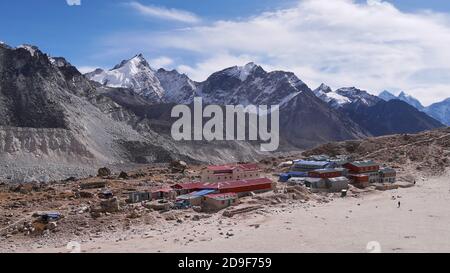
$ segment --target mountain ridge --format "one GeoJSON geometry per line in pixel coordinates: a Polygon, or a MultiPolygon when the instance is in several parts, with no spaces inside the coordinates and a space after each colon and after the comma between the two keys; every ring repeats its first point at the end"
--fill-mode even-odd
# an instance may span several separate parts
{"type": "Polygon", "coordinates": [[[416,109],[425,113],[429,116],[437,120],[446,125],[450,125],[450,98],[445,99],[439,102],[436,102],[426,107],[421,104],[421,102],[412,96],[407,94],[403,91],[397,96],[386,90],[380,93],[379,97],[386,101],[395,100],[395,99],[403,101],[416,108],[416,109]]]}
{"type": "MultiPolygon", "coordinates": [[[[170,71],[163,69],[153,70],[143,56],[138,55],[117,65],[110,71],[125,72],[137,77],[124,83],[132,84],[123,88],[121,81],[117,82],[119,87],[109,87],[107,82],[88,79],[106,71],[100,69],[84,76],[64,58],[47,56],[36,47],[28,46],[13,48],[0,44],[0,112],[5,118],[0,121],[0,135],[8,136],[0,140],[0,157],[3,162],[16,162],[14,166],[0,164],[0,177],[15,177],[18,181],[27,176],[35,177],[44,174],[52,179],[92,174],[97,167],[162,162],[169,162],[174,159],[181,159],[190,162],[219,163],[256,160],[264,155],[259,150],[259,142],[241,141],[174,141],[170,134],[174,118],[169,117],[172,107],[180,103],[192,106],[193,97],[201,96],[206,104],[280,105],[280,152],[309,148],[325,142],[362,138],[372,135],[365,125],[354,121],[344,107],[334,108],[320,98],[301,80],[293,72],[277,71],[268,72],[254,63],[228,68],[214,73],[203,82],[191,81],[189,77],[174,70],[170,71]],[[160,88],[160,94],[153,92],[155,86],[160,88]],[[152,75],[142,75],[143,71],[152,75]]],[[[341,89],[340,93],[355,99],[350,105],[365,105],[364,100],[355,97],[355,88],[341,89]]],[[[112,79],[122,79],[114,74],[112,79]]]]}

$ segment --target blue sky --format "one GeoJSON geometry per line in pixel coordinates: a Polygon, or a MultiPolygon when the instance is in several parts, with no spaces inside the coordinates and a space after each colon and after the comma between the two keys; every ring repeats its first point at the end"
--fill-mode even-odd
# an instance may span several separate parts
{"type": "Polygon", "coordinates": [[[389,5],[379,0],[360,1],[342,0],[313,1],[287,0],[135,0],[81,0],[81,5],[69,6],[65,0],[15,1],[0,1],[1,18],[0,40],[14,46],[25,43],[37,45],[44,51],[54,56],[64,56],[83,71],[96,67],[110,68],[121,60],[142,52],[155,68],[163,67],[176,69],[187,74],[196,80],[204,80],[211,72],[233,64],[242,65],[249,61],[256,61],[268,70],[281,69],[293,71],[312,88],[324,81],[334,88],[352,85],[377,93],[387,88],[397,94],[402,89],[416,96],[426,104],[450,96],[450,66],[441,60],[447,58],[446,47],[435,44],[450,41],[450,1],[434,0],[392,0],[389,5]],[[433,36],[428,32],[439,32],[433,36]]]}
{"type": "MultiPolygon", "coordinates": [[[[97,60],[93,58],[101,47],[102,38],[115,33],[127,31],[147,31],[151,30],[162,31],[169,31],[175,28],[183,27],[182,23],[141,16],[125,4],[133,1],[121,0],[82,0],[80,6],[68,6],[65,0],[41,0],[37,1],[21,0],[13,1],[0,1],[0,9],[2,13],[0,22],[4,27],[0,28],[0,40],[12,45],[19,45],[25,43],[34,44],[53,55],[63,55],[76,64],[82,64],[91,60],[100,61],[99,65],[114,65],[118,60],[97,60]]],[[[287,7],[295,1],[289,0],[251,0],[247,1],[237,0],[218,1],[214,0],[143,0],[139,3],[144,4],[190,11],[200,16],[206,21],[246,17],[276,8],[287,7]]],[[[144,47],[141,51],[146,51],[144,47]]],[[[130,57],[124,55],[123,58],[130,57]]]]}

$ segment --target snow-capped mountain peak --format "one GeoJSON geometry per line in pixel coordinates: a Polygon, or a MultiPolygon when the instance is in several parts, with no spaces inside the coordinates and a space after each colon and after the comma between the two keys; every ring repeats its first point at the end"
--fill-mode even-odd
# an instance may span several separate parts
{"type": "Polygon", "coordinates": [[[330,105],[334,108],[338,108],[342,106],[351,102],[348,98],[337,93],[332,90],[329,86],[322,83],[319,87],[314,90],[313,89],[313,93],[323,101],[329,104],[330,105]]]}
{"type": "Polygon", "coordinates": [[[159,80],[156,75],[156,73],[150,66],[142,54],[139,54],[130,59],[123,61],[112,69],[108,71],[106,71],[99,69],[86,75],[89,79],[110,87],[116,87],[129,88],[138,94],[150,99],[160,102],[164,94],[164,90],[159,80]]]}
{"type": "Polygon", "coordinates": [[[422,111],[424,108],[424,107],[419,100],[408,94],[403,91],[397,96],[396,96],[388,91],[384,91],[379,94],[379,96],[380,98],[386,101],[394,100],[395,99],[403,101],[409,104],[417,109],[422,111]]]}
{"type": "Polygon", "coordinates": [[[139,54],[137,55],[136,55],[132,58],[128,60],[124,60],[119,64],[115,66],[112,70],[123,69],[129,69],[131,73],[138,73],[141,69],[146,68],[148,68],[152,70],[146,59],[144,58],[143,54],[139,54]]]}
{"type": "Polygon", "coordinates": [[[32,55],[30,56],[35,56],[36,53],[39,52],[39,48],[35,46],[26,44],[24,44],[19,46],[16,48],[21,48],[26,50],[32,55]]]}
{"type": "Polygon", "coordinates": [[[335,91],[336,93],[345,97],[350,100],[351,103],[361,103],[364,105],[368,106],[372,106],[379,102],[381,100],[378,97],[370,94],[367,91],[359,89],[355,87],[345,87],[339,89],[335,91]]]}
{"type": "Polygon", "coordinates": [[[233,77],[239,78],[242,82],[246,80],[256,69],[261,68],[261,67],[252,62],[249,63],[243,66],[236,66],[225,70],[226,74],[233,77]]]}
{"type": "Polygon", "coordinates": [[[156,75],[164,89],[164,94],[163,99],[165,102],[186,103],[190,103],[193,99],[195,92],[197,88],[197,83],[193,81],[186,75],[182,74],[175,70],[169,71],[162,68],[156,72],[156,75]]]}
{"type": "Polygon", "coordinates": [[[395,99],[397,99],[397,97],[393,94],[390,92],[386,90],[382,91],[379,95],[379,98],[384,99],[382,100],[389,101],[395,99]]]}
{"type": "Polygon", "coordinates": [[[9,49],[13,48],[9,46],[9,45],[2,41],[0,41],[0,46],[8,49],[9,49]]]}
{"type": "Polygon", "coordinates": [[[71,65],[65,58],[59,57],[49,57],[49,60],[51,64],[57,67],[60,67],[71,66],[71,65]]]}
{"type": "Polygon", "coordinates": [[[332,91],[332,89],[327,85],[323,83],[319,86],[319,87],[312,91],[316,94],[327,93],[333,92],[332,91]]]}
{"type": "Polygon", "coordinates": [[[328,86],[322,83],[317,89],[313,90],[314,94],[322,100],[330,105],[334,108],[339,108],[349,104],[358,103],[368,106],[374,105],[380,101],[379,98],[368,93],[367,91],[361,90],[355,87],[345,87],[334,91],[328,86]]]}

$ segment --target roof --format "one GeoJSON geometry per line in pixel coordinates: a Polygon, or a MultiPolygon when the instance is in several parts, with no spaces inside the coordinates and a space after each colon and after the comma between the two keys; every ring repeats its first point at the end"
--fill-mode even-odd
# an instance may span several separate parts
{"type": "Polygon", "coordinates": [[[308,158],[314,161],[325,161],[330,159],[331,158],[327,155],[323,154],[321,155],[313,155],[309,157],[308,158]]]}
{"type": "Polygon", "coordinates": [[[349,180],[345,177],[337,177],[333,178],[329,178],[328,180],[331,182],[336,182],[347,181],[349,180]]]}
{"type": "Polygon", "coordinates": [[[311,171],[311,172],[315,172],[323,174],[324,173],[328,173],[341,172],[345,170],[341,168],[327,168],[325,169],[319,169],[311,171]]]}
{"type": "Polygon", "coordinates": [[[180,188],[186,190],[206,189],[217,189],[217,183],[199,182],[191,182],[189,183],[183,183],[177,184],[172,187],[176,188],[180,188]]]}
{"type": "Polygon", "coordinates": [[[236,198],[237,196],[237,194],[235,193],[220,193],[218,194],[210,194],[206,195],[206,197],[214,199],[221,200],[232,198],[236,198]]]}
{"type": "Polygon", "coordinates": [[[322,181],[325,179],[321,178],[304,177],[297,177],[295,178],[291,178],[287,181],[290,182],[315,182],[322,181]]]}
{"type": "Polygon", "coordinates": [[[189,195],[198,196],[203,196],[214,193],[216,191],[214,190],[200,190],[202,191],[193,192],[189,195]]]}
{"type": "Polygon", "coordinates": [[[307,177],[308,175],[308,173],[306,172],[289,172],[285,173],[282,173],[278,176],[283,177],[307,177]]]}
{"type": "Polygon", "coordinates": [[[294,164],[301,165],[299,164],[303,165],[316,166],[320,166],[324,167],[330,163],[331,162],[325,161],[314,161],[300,160],[296,160],[295,159],[294,164]]]}
{"type": "Polygon", "coordinates": [[[154,189],[150,191],[153,193],[162,192],[167,193],[172,191],[172,189],[170,188],[161,188],[159,189],[154,189]]]}
{"type": "Polygon", "coordinates": [[[348,163],[351,164],[357,167],[363,167],[378,166],[379,164],[371,160],[368,160],[364,161],[356,161],[348,163]]]}
{"type": "Polygon", "coordinates": [[[287,172],[286,174],[292,176],[306,176],[309,174],[306,172],[299,172],[289,171],[291,172],[287,172]]]}
{"type": "Polygon", "coordinates": [[[244,164],[226,165],[213,165],[205,167],[209,170],[214,171],[231,171],[238,167],[245,171],[253,171],[258,170],[260,169],[257,163],[245,163],[244,164]]]}
{"type": "Polygon", "coordinates": [[[388,173],[396,173],[396,170],[392,168],[383,168],[379,170],[381,171],[379,172],[388,173]]]}
{"type": "Polygon", "coordinates": [[[239,164],[238,166],[242,168],[245,171],[251,171],[258,170],[260,169],[258,165],[259,164],[253,163],[247,163],[245,164],[239,164]]]}
{"type": "Polygon", "coordinates": [[[305,181],[306,177],[292,177],[288,179],[288,182],[294,182],[305,181]]]}
{"type": "Polygon", "coordinates": [[[369,175],[365,174],[349,174],[350,177],[369,177],[369,175]]]}
{"type": "Polygon", "coordinates": [[[198,182],[178,184],[174,185],[174,187],[183,189],[188,190],[205,190],[209,189],[211,190],[226,189],[230,189],[238,187],[251,186],[257,185],[270,184],[274,182],[267,178],[258,178],[256,179],[241,180],[231,181],[218,182],[212,183],[202,182],[198,182]]]}
{"type": "Polygon", "coordinates": [[[224,165],[211,165],[213,166],[209,166],[205,167],[209,170],[214,171],[231,171],[235,168],[234,166],[224,165]]]}
{"type": "Polygon", "coordinates": [[[218,184],[218,188],[221,189],[230,189],[238,187],[251,186],[268,184],[272,184],[274,182],[273,181],[267,178],[258,178],[256,179],[243,180],[231,181],[219,182],[218,184]]]}
{"type": "Polygon", "coordinates": [[[184,195],[181,195],[176,197],[177,200],[181,199],[184,200],[189,200],[191,199],[201,197],[199,196],[195,196],[188,194],[184,195]]]}
{"type": "Polygon", "coordinates": [[[303,181],[311,183],[315,183],[320,182],[325,180],[321,178],[314,178],[308,177],[303,181]]]}
{"type": "Polygon", "coordinates": [[[226,172],[228,173],[215,173],[212,175],[217,176],[228,176],[233,174],[226,172]]]}

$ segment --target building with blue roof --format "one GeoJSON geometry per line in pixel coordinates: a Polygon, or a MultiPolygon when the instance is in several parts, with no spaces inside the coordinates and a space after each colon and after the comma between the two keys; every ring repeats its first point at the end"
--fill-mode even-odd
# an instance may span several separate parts
{"type": "Polygon", "coordinates": [[[308,173],[306,172],[292,172],[294,171],[286,173],[281,173],[279,176],[279,182],[287,182],[290,178],[299,177],[308,177],[308,173]]]}
{"type": "Polygon", "coordinates": [[[317,161],[299,160],[295,160],[291,169],[292,171],[301,172],[308,172],[313,170],[331,168],[335,167],[335,163],[328,161],[317,161]]]}

